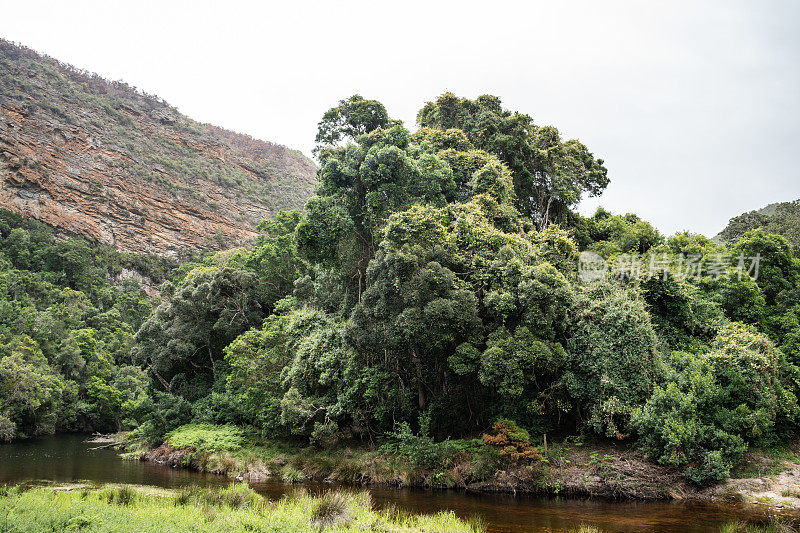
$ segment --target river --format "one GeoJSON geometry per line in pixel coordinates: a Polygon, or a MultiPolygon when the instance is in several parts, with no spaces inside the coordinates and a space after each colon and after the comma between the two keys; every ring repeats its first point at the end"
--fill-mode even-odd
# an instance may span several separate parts
{"type": "MultiPolygon", "coordinates": [[[[585,522],[610,532],[717,532],[722,524],[735,520],[757,520],[763,511],[740,504],[717,505],[686,502],[622,502],[561,498],[541,498],[500,494],[478,495],[455,491],[434,491],[370,487],[373,500],[378,507],[393,504],[399,508],[418,513],[430,513],[450,509],[461,517],[480,516],[491,533],[521,532],[561,532],[585,522]]],[[[231,482],[227,478],[142,462],[121,459],[114,449],[91,449],[98,445],[86,442],[86,435],[61,435],[8,444],[0,445],[0,484],[34,480],[65,482],[84,480],[98,482],[126,483],[174,488],[190,485],[221,486],[231,482]]],[[[276,482],[251,484],[257,492],[274,499],[299,487],[276,482]]],[[[329,489],[331,485],[305,484],[304,488],[313,494],[329,489]]]]}

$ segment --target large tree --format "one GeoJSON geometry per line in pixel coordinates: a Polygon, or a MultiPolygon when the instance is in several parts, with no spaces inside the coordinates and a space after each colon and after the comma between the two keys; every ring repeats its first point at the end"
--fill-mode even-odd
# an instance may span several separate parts
{"type": "Polygon", "coordinates": [[[341,100],[338,105],[326,111],[318,125],[318,132],[316,138],[317,147],[315,152],[326,146],[334,146],[343,141],[352,140],[361,135],[372,131],[380,127],[386,127],[390,122],[387,110],[381,102],[374,100],[368,100],[357,94],[345,99],[341,100]]]}
{"type": "Polygon", "coordinates": [[[255,273],[231,268],[197,267],[181,282],[170,299],[161,304],[137,332],[134,358],[136,362],[147,367],[165,389],[193,400],[206,395],[214,381],[222,376],[218,375],[218,366],[223,357],[223,349],[241,333],[261,322],[265,315],[265,305],[255,273]]]}
{"type": "Polygon", "coordinates": [[[418,114],[417,119],[421,126],[446,130],[455,128],[462,130],[473,145],[498,157],[512,172],[518,208],[524,214],[534,219],[541,229],[553,221],[563,221],[569,209],[575,207],[584,193],[594,196],[599,195],[608,184],[607,170],[603,165],[603,160],[595,158],[585,145],[576,140],[563,141],[557,129],[551,126],[537,126],[529,115],[503,109],[499,97],[483,95],[474,100],[458,97],[451,93],[445,93],[433,102],[428,102],[418,114]]]}
{"type": "Polygon", "coordinates": [[[377,251],[382,229],[392,213],[404,211],[414,204],[443,206],[451,202],[466,201],[474,196],[483,194],[509,209],[512,195],[511,177],[508,171],[496,157],[472,147],[460,131],[444,136],[431,130],[422,131],[413,136],[402,126],[396,125],[386,129],[380,128],[358,137],[357,141],[346,146],[326,150],[321,153],[320,185],[315,196],[307,202],[306,215],[297,227],[298,250],[308,261],[331,269],[340,277],[348,295],[347,300],[357,302],[366,286],[366,268],[377,251]]]}

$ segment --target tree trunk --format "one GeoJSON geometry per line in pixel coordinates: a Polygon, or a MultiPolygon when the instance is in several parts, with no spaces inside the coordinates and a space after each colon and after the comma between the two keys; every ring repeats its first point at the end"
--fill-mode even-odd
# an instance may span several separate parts
{"type": "Polygon", "coordinates": [[[549,213],[553,199],[551,195],[547,201],[542,220],[542,225],[540,229],[541,230],[545,229],[549,223],[549,213]]]}
{"type": "Polygon", "coordinates": [[[420,411],[424,411],[426,407],[426,397],[422,377],[422,368],[421,361],[418,355],[416,348],[412,348],[412,358],[415,365],[416,377],[418,392],[418,406],[420,411]]]}
{"type": "Polygon", "coordinates": [[[212,353],[211,347],[212,346],[208,345],[208,353],[209,359],[211,363],[212,375],[213,375],[215,382],[216,380],[216,368],[214,359],[212,353]]]}
{"type": "Polygon", "coordinates": [[[146,363],[149,370],[153,372],[153,373],[165,389],[167,392],[171,392],[170,386],[168,382],[156,371],[153,368],[149,363],[146,363]]]}

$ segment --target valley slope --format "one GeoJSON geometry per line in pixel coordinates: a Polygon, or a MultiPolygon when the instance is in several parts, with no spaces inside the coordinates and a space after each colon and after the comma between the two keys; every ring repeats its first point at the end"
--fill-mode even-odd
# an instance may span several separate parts
{"type": "Polygon", "coordinates": [[[0,207],[39,219],[65,233],[81,235],[127,252],[174,255],[182,249],[221,249],[252,239],[257,223],[283,209],[301,208],[316,186],[316,164],[296,150],[191,120],[162,100],[121,82],[111,82],[0,38],[0,207]]]}

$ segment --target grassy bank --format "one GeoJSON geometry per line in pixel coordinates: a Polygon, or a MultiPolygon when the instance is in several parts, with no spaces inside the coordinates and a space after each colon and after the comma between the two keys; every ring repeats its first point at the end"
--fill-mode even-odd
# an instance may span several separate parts
{"type": "Polygon", "coordinates": [[[181,427],[167,435],[163,445],[153,447],[129,438],[126,443],[127,457],[212,473],[249,481],[278,480],[289,483],[328,482],[349,485],[382,485],[435,488],[458,488],[475,492],[505,492],[647,500],[684,498],[711,501],[739,501],[775,507],[800,508],[800,457],[793,446],[748,451],[735,479],[716,485],[700,487],[690,485],[677,469],[653,463],[634,447],[617,442],[582,442],[579,438],[533,447],[530,443],[504,442],[500,451],[482,439],[436,442],[418,437],[400,436],[381,446],[340,447],[324,449],[259,438],[233,426],[190,425],[181,427]],[[506,453],[510,444],[517,452],[510,459],[506,453]]]}
{"type": "Polygon", "coordinates": [[[495,447],[492,439],[451,440],[442,442],[401,435],[380,446],[342,447],[323,449],[258,438],[232,426],[188,425],[171,432],[161,446],[153,447],[131,440],[127,441],[127,457],[254,481],[270,479],[293,483],[309,481],[362,485],[377,484],[408,487],[457,488],[479,492],[520,492],[565,495],[645,499],[666,499],[673,493],[685,493],[690,490],[678,472],[647,461],[639,451],[620,444],[586,444],[576,439],[537,447],[513,434],[495,447]]]}
{"type": "MultiPolygon", "coordinates": [[[[496,450],[488,446],[480,439],[454,440],[438,443],[417,437],[401,438],[383,446],[342,446],[324,449],[261,438],[233,426],[217,426],[202,424],[182,426],[167,435],[161,446],[153,447],[135,440],[122,438],[126,442],[127,457],[191,468],[196,470],[252,480],[275,479],[291,483],[307,481],[324,481],[351,484],[385,484],[399,486],[423,486],[444,488],[463,487],[472,482],[485,480],[504,464],[496,450]]],[[[528,468],[527,464],[518,463],[515,467],[528,468]]]]}
{"type": "Polygon", "coordinates": [[[19,487],[4,487],[0,489],[0,530],[19,532],[68,531],[136,533],[147,532],[299,532],[341,531],[475,533],[482,531],[480,524],[468,524],[449,513],[426,516],[405,514],[397,511],[377,511],[372,508],[369,493],[333,491],[319,497],[311,497],[301,491],[276,501],[268,501],[243,484],[233,484],[227,488],[214,490],[197,489],[175,492],[150,487],[114,486],[91,488],[78,486],[23,489],[19,487]]]}

